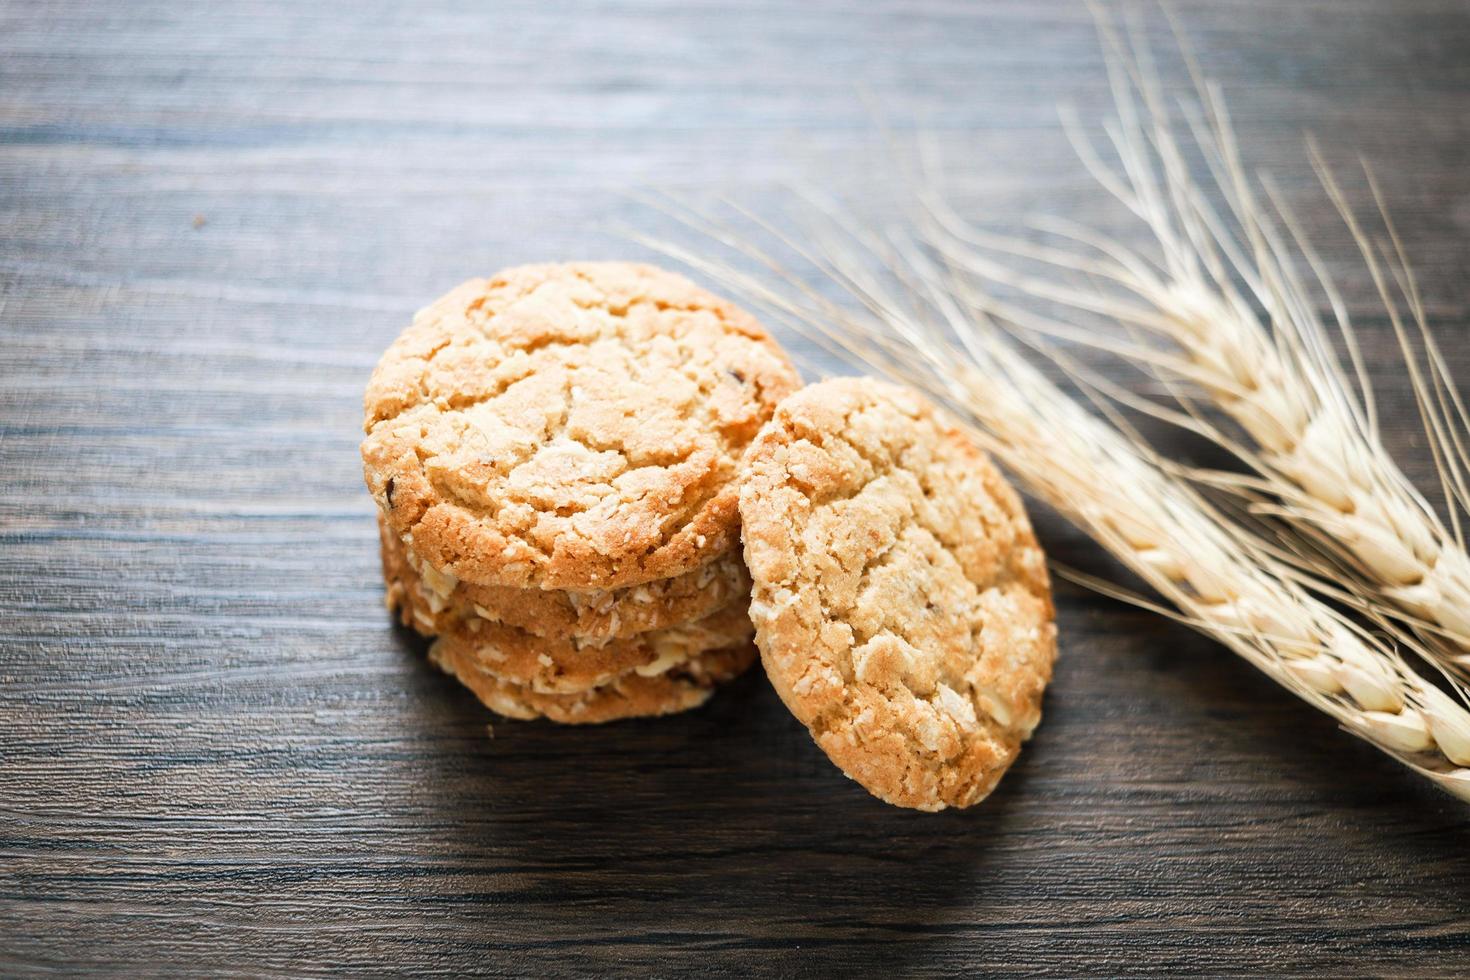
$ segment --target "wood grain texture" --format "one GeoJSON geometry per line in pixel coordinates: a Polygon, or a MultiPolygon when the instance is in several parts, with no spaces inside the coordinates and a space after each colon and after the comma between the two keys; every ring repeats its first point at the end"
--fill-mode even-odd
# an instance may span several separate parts
{"type": "MultiPolygon", "coordinates": [[[[0,973],[256,974],[403,973],[706,975],[1287,973],[1463,975],[1470,963],[1470,838],[1466,810],[1314,715],[1217,646],[1142,613],[1066,589],[1059,598],[1063,655],[1038,736],[993,799],[971,813],[913,814],[877,804],[827,763],[757,675],[685,718],[588,730],[499,722],[423,661],[419,642],[391,628],[380,601],[372,513],[357,464],[361,392],[372,363],[415,308],[464,277],[525,260],[640,255],[614,229],[669,230],[622,191],[645,185],[763,199],[779,181],[815,174],[853,188],[875,178],[876,113],[941,134],[959,195],[1002,226],[1040,209],[1120,225],[1076,163],[1054,121],[1061,100],[1093,124],[1107,106],[1100,57],[1084,6],[1068,2],[566,2],[0,2],[0,735],[0,973]]],[[[1463,2],[1219,0],[1177,5],[1207,69],[1224,83],[1251,159],[1273,170],[1342,281],[1374,358],[1389,439],[1416,478],[1429,477],[1406,386],[1364,276],[1306,167],[1301,133],[1316,130],[1333,160],[1373,159],[1457,370],[1469,379],[1470,11],[1463,2]]],[[[1097,567],[1096,549],[1045,513],[1042,540],[1062,561],[1097,567]]],[[[1162,18],[1144,8],[1144,33],[1167,46],[1162,18]]]]}

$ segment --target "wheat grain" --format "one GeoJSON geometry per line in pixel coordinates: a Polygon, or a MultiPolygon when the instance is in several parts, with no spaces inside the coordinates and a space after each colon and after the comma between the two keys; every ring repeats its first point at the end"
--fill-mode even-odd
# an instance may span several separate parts
{"type": "Polygon", "coordinates": [[[1470,569],[1459,520],[1466,501],[1465,412],[1426,324],[1422,305],[1392,224],[1388,243],[1372,243],[1313,148],[1318,172],[1358,243],[1402,349],[1449,510],[1451,527],[1445,525],[1392,459],[1380,440],[1372,394],[1349,318],[1317,255],[1269,182],[1262,185],[1273,207],[1261,206],[1239,156],[1228,115],[1214,85],[1197,81],[1207,111],[1187,114],[1195,148],[1203,151],[1231,220],[1223,219],[1191,176],[1142,48],[1122,41],[1102,18],[1119,118],[1109,131],[1122,173],[1109,171],[1081,138],[1076,141],[1089,168],[1148,226],[1160,253],[1152,260],[1101,235],[1052,224],[1088,250],[1060,249],[981,232],[965,223],[932,192],[925,195],[937,247],[970,273],[1063,305],[1116,319],[1132,328],[1138,341],[1128,342],[1003,305],[995,309],[1030,328],[1108,349],[1134,360],[1170,383],[1187,382],[1204,391],[1250,438],[1243,444],[1202,416],[1184,394],[1182,413],[1160,413],[1232,449],[1264,478],[1253,488],[1274,494],[1280,505],[1268,508],[1309,532],[1300,554],[1310,561],[1324,545],[1342,573],[1368,601],[1392,604],[1424,636],[1426,653],[1463,677],[1470,677],[1470,569]],[[977,246],[1089,275],[1088,283],[1075,287],[997,263],[977,246]],[[1351,374],[1338,359],[1299,265],[1307,267],[1328,300],[1348,351],[1351,374]],[[1412,334],[1425,346],[1425,364],[1412,347],[1412,334]],[[1411,330],[1394,290],[1405,300],[1411,330]]]}
{"type": "MultiPolygon", "coordinates": [[[[1250,533],[1232,524],[1121,427],[1085,410],[996,335],[965,283],[943,277],[912,244],[886,244],[829,210],[828,221],[800,240],[783,236],[782,241],[847,290],[863,307],[857,312],[826,297],[752,245],[696,211],[680,217],[758,264],[753,274],[660,241],[648,243],[727,285],[789,328],[852,361],[923,389],[955,410],[1028,490],[1067,516],[1177,607],[1176,617],[1219,640],[1303,700],[1338,720],[1344,727],[1459,797],[1470,801],[1470,710],[1411,671],[1390,646],[1302,588],[1296,572],[1273,558],[1250,533]],[[873,269],[876,256],[889,271],[873,269]]],[[[1110,594],[1125,595],[1119,588],[1098,585],[1110,594]]]]}

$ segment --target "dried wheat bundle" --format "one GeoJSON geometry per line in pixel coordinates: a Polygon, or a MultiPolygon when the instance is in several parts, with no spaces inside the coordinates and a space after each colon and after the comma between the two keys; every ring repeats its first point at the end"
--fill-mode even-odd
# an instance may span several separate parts
{"type": "Polygon", "coordinates": [[[685,211],[682,218],[756,262],[757,272],[743,272],[729,262],[705,259],[666,243],[651,244],[743,294],[782,324],[846,358],[921,388],[953,408],[1032,493],[1061,511],[1177,607],[1174,615],[1230,647],[1298,697],[1337,719],[1343,726],[1462,799],[1470,800],[1470,710],[1408,669],[1393,648],[1308,592],[1291,569],[1274,559],[1252,534],[1226,520],[1186,482],[1168,473],[1136,436],[1079,405],[1025,360],[988,325],[980,304],[961,281],[943,275],[911,244],[876,239],[835,211],[827,211],[829,223],[798,240],[782,236],[783,243],[841,286],[862,305],[859,312],[829,299],[748,242],[697,212],[685,211]]]}
{"type": "Polygon", "coordinates": [[[925,194],[935,245],[955,264],[989,283],[1002,283],[1056,304],[1116,319],[1131,328],[1127,339],[1003,305],[994,310],[1025,327],[1112,350],[1139,363],[1172,386],[1181,410],[1147,409],[1200,433],[1242,456],[1261,479],[1229,482],[1254,496],[1258,510],[1285,518],[1296,526],[1298,558],[1311,562],[1327,556],[1338,576],[1366,602],[1394,609],[1415,628],[1439,665],[1470,678],[1470,560],[1466,554],[1460,510],[1469,508],[1466,412],[1426,323],[1424,310],[1397,235],[1383,210],[1387,241],[1371,240],[1313,147],[1318,172],[1359,246],[1404,355],[1451,519],[1448,528],[1390,457],[1380,439],[1372,392],[1350,320],[1316,253],[1268,180],[1260,184],[1270,205],[1264,207],[1245,171],[1219,91],[1195,75],[1205,110],[1185,112],[1192,142],[1180,145],[1143,45],[1123,41],[1101,18],[1118,118],[1107,130],[1121,170],[1109,169],[1083,139],[1075,139],[1087,167],[1148,227],[1159,253],[1149,257],[1103,236],[1051,223],[1079,247],[1057,248],[986,233],[965,223],[934,193],[925,194]],[[1249,437],[1241,441],[1209,421],[1190,400],[1192,390],[1204,391],[1249,437]],[[1185,151],[1201,153],[1226,208],[1222,215],[1190,174],[1185,151]],[[1047,275],[1029,275],[991,257],[998,251],[1050,267],[1047,275]],[[1312,292],[1319,289],[1333,310],[1334,329],[1319,317],[1312,292]],[[1351,371],[1332,350],[1331,329],[1344,339],[1351,371]],[[1075,285],[1059,280],[1057,269],[1086,276],[1075,285]]]}

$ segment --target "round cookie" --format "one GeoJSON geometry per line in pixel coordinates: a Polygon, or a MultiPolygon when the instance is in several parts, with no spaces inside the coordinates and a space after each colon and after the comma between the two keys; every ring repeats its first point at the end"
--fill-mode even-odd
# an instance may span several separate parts
{"type": "Polygon", "coordinates": [[[685,574],[733,547],[738,523],[734,477],[743,451],[780,399],[800,385],[798,375],[779,347],[751,316],[679,276],[649,266],[621,263],[522,266],[461,285],[421,312],[382,357],[367,388],[362,453],[367,485],[391,526],[423,560],[464,582],[525,588],[598,590],[622,587],[685,574]]]}
{"type": "Polygon", "coordinates": [[[394,549],[389,535],[382,539],[384,575],[388,585],[388,606],[397,610],[401,622],[421,633],[440,636],[437,644],[458,659],[470,659],[501,680],[542,693],[574,693],[584,691],[631,671],[652,676],[707,651],[749,643],[753,628],[747,613],[748,595],[699,620],[598,643],[563,637],[543,638],[523,630],[481,618],[471,608],[429,602],[437,596],[422,588],[400,549],[394,549]]]}
{"type": "Polygon", "coordinates": [[[449,608],[471,609],[482,618],[548,638],[576,638],[586,644],[599,644],[700,619],[750,595],[749,578],[738,552],[732,551],[680,576],[612,590],[580,592],[475,585],[455,580],[423,562],[388,529],[385,518],[379,514],[379,530],[386,580],[401,580],[405,588],[415,591],[413,604],[397,603],[406,613],[405,624],[431,635],[447,627],[439,621],[449,608]]]}
{"type": "Polygon", "coordinates": [[[496,624],[471,616],[462,619],[452,628],[440,634],[436,644],[459,659],[470,658],[486,672],[499,679],[538,693],[563,694],[583,692],[631,672],[652,677],[709,651],[750,643],[753,631],[746,603],[740,602],[701,620],[616,640],[599,646],[578,646],[573,640],[546,640],[517,629],[496,624]]]}
{"type": "Polygon", "coordinates": [[[486,707],[506,717],[527,720],[543,717],[564,724],[596,724],[630,718],[672,714],[697,708],[710,698],[716,685],[742,674],[756,659],[755,647],[747,643],[729,649],[706,652],[655,677],[629,673],[589,691],[573,694],[542,694],[500,679],[485,671],[477,661],[435,644],[429,652],[434,663],[470,689],[486,707]]]}
{"type": "Polygon", "coordinates": [[[764,667],[779,695],[834,762],[873,794],[892,804],[926,810],[971,806],[990,793],[1040,719],[1040,702],[1055,660],[1055,625],[1045,562],[1019,498],[969,436],[913,391],[868,379],[847,378],[811,385],[784,401],[747,454],[740,498],[746,559],[755,585],[751,611],[764,667]]]}

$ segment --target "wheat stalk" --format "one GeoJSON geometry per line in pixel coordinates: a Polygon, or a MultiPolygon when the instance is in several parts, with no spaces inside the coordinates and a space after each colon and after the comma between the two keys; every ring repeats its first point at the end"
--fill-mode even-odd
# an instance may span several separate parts
{"type": "Polygon", "coordinates": [[[1470,710],[1408,669],[1392,647],[1302,588],[1296,571],[1276,560],[1252,533],[1229,522],[1186,482],[1172,475],[1114,414],[1112,423],[1084,409],[1032,366],[988,326],[981,303],[964,282],[943,275],[910,243],[879,240],[835,211],[826,211],[827,222],[800,242],[767,225],[762,226],[857,299],[863,310],[857,312],[824,296],[746,240],[694,209],[679,211],[679,217],[755,262],[759,271],[746,273],[728,262],[706,259],[666,242],[646,242],[743,294],[783,325],[845,358],[921,388],[953,408],[1029,490],[1068,517],[1178,608],[1173,615],[1223,643],[1303,700],[1338,720],[1343,726],[1463,800],[1470,800],[1470,710]],[[875,258],[888,273],[873,270],[875,258]]]}
{"type": "Polygon", "coordinates": [[[1287,518],[1303,533],[1297,556],[1309,562],[1324,551],[1361,597],[1393,606],[1421,634],[1425,651],[1444,667],[1470,678],[1470,561],[1465,550],[1459,509],[1467,508],[1465,410],[1427,326],[1424,310],[1400,243],[1369,174],[1389,240],[1375,243],[1359,223],[1313,145],[1313,163],[1361,251],[1404,356],[1449,511],[1449,528],[1403,474],[1380,441],[1372,392],[1350,320],[1317,254],[1269,181],[1261,185],[1271,205],[1263,208],[1246,174],[1218,88],[1201,79],[1184,49],[1205,104],[1204,113],[1186,111],[1193,149],[1202,151],[1230,218],[1221,217],[1192,178],[1142,44],[1125,42],[1100,18],[1119,118],[1107,129],[1122,171],[1108,169],[1072,126],[1082,159],[1104,185],[1145,223],[1160,253],[1152,260],[1104,236],[1052,222],[1050,227],[1088,248],[1059,249],[983,232],[965,223],[932,192],[925,196],[936,247],[970,273],[1068,307],[1116,319],[1131,328],[1134,339],[1127,342],[1029,311],[993,303],[994,311],[1027,327],[1110,350],[1140,363],[1171,386],[1184,411],[1153,411],[1224,445],[1254,468],[1262,480],[1240,486],[1274,500],[1255,509],[1287,518]],[[1078,287],[999,264],[976,245],[1088,276],[1078,287]],[[1243,444],[1197,412],[1179,381],[1203,391],[1249,436],[1243,444]],[[1337,357],[1300,265],[1325,295],[1348,353],[1351,373],[1337,357]],[[1426,351],[1423,364],[1412,347],[1415,335],[1426,351]]]}

